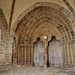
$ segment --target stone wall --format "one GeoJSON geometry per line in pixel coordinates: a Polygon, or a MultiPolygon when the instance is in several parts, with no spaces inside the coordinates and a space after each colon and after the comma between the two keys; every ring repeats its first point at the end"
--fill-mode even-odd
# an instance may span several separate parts
{"type": "Polygon", "coordinates": [[[8,68],[10,66],[11,62],[11,54],[12,56],[11,52],[12,54],[11,50],[12,46],[9,45],[11,45],[9,39],[9,35],[7,22],[4,15],[2,10],[0,8],[0,28],[1,32],[0,35],[1,33],[0,39],[1,37],[0,42],[0,71],[2,71],[4,69],[8,68]]]}
{"type": "Polygon", "coordinates": [[[8,42],[1,41],[0,44],[0,71],[4,71],[2,70],[9,68],[11,66],[12,60],[12,55],[11,52],[12,54],[11,49],[13,47],[9,46],[12,45],[8,42]]]}
{"type": "Polygon", "coordinates": [[[1,40],[0,45],[0,65],[3,65],[4,61],[4,44],[1,40]]]}

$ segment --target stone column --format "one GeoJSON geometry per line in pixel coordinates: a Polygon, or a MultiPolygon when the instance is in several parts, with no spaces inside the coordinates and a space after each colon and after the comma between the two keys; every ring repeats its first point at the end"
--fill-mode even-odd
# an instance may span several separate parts
{"type": "Polygon", "coordinates": [[[70,53],[71,57],[70,55],[71,60],[70,64],[73,66],[74,66],[74,62],[75,52],[74,54],[75,49],[74,46],[75,48],[74,41],[75,40],[71,40],[70,45],[70,53]]]}
{"type": "Polygon", "coordinates": [[[47,51],[48,53],[47,49],[47,45],[45,48],[45,62],[44,67],[48,67],[47,66],[48,55],[47,51]]]}
{"type": "Polygon", "coordinates": [[[19,50],[18,46],[17,41],[18,43],[18,37],[14,37],[16,38],[14,39],[12,45],[13,43],[13,49],[12,47],[13,53],[12,51],[13,55],[12,53],[13,57],[13,64],[17,64],[15,65],[19,64],[16,62],[19,61],[18,55],[19,57],[19,53],[18,48],[19,50]]]}
{"type": "Polygon", "coordinates": [[[66,44],[62,43],[63,48],[62,52],[62,56],[63,62],[62,63],[62,67],[64,67],[66,55],[65,52],[65,45],[66,44]]]}
{"type": "Polygon", "coordinates": [[[33,53],[34,55],[33,50],[33,43],[31,43],[31,64],[33,67],[34,61],[34,56],[33,53]]]}
{"type": "Polygon", "coordinates": [[[45,46],[45,56],[44,67],[47,68],[47,64],[48,58],[48,51],[47,47],[48,49],[47,45],[48,47],[47,36],[44,36],[44,40],[45,46]]]}
{"type": "MultiPolygon", "coordinates": [[[[73,44],[74,47],[74,51],[73,49],[74,58],[75,56],[75,42],[74,45],[73,44]]],[[[74,59],[74,68],[75,66],[75,57],[74,59]]]]}
{"type": "Polygon", "coordinates": [[[67,45],[67,59],[68,59],[67,63],[69,66],[70,62],[70,58],[69,55],[70,57],[69,48],[69,44],[68,41],[66,47],[67,45]]]}
{"type": "Polygon", "coordinates": [[[64,62],[63,63],[64,63],[64,65],[67,69],[68,67],[72,67],[74,65],[74,52],[73,51],[74,51],[74,44],[72,43],[72,41],[67,41],[64,43],[64,50],[63,50],[64,51],[63,53],[65,54],[63,54],[65,56],[64,59],[63,58],[64,62]],[[65,59],[65,60],[64,60],[65,59]]]}
{"type": "Polygon", "coordinates": [[[71,64],[74,65],[74,58],[73,49],[74,51],[73,45],[75,44],[71,44],[71,59],[72,57],[71,61],[72,60],[71,64]]]}
{"type": "Polygon", "coordinates": [[[12,64],[12,42],[10,42],[9,45],[9,63],[12,64]]]}
{"type": "Polygon", "coordinates": [[[0,66],[3,65],[4,65],[5,61],[5,56],[4,58],[5,52],[5,48],[4,50],[5,45],[3,41],[1,39],[0,44],[0,66]]]}
{"type": "Polygon", "coordinates": [[[67,61],[67,47],[66,44],[67,46],[66,42],[63,42],[63,67],[66,67],[67,61]]]}

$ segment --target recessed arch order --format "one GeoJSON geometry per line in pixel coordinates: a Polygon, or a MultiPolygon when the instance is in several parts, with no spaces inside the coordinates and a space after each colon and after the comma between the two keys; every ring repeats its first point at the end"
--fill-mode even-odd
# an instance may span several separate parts
{"type": "MultiPolygon", "coordinates": [[[[67,54],[67,52],[66,52],[68,48],[67,43],[69,46],[69,42],[71,42],[74,38],[75,33],[74,31],[75,27],[74,25],[75,23],[73,17],[70,13],[69,11],[68,11],[64,8],[58,5],[53,3],[43,2],[39,2],[35,4],[30,7],[22,13],[23,14],[19,16],[16,21],[12,27],[11,34],[12,35],[15,37],[15,36],[19,36],[17,37],[22,36],[24,39],[24,36],[27,40],[27,37],[32,39],[33,42],[35,42],[37,37],[38,37],[42,38],[39,36],[47,35],[47,36],[51,35],[50,36],[49,38],[53,35],[56,36],[57,40],[60,40],[58,41],[62,40],[63,44],[63,51],[66,53],[62,53],[66,56],[64,58],[65,62],[64,60],[65,63],[68,58],[69,59],[69,57],[67,57],[67,54]]],[[[72,53],[69,53],[68,55],[71,55],[72,57],[72,53]]],[[[51,39],[47,40],[49,41],[51,39]]],[[[70,60],[72,60],[71,58],[70,60]]]]}
{"type": "Polygon", "coordinates": [[[67,37],[68,40],[73,38],[74,34],[74,21],[73,17],[70,13],[69,11],[68,11],[64,8],[58,5],[53,3],[43,2],[39,2],[33,5],[23,12],[21,16],[19,17],[18,18],[14,24],[11,31],[12,32],[15,34],[15,30],[17,32],[19,29],[20,33],[23,32],[23,34],[29,35],[27,36],[34,34],[32,33],[38,28],[36,27],[41,25],[37,23],[46,22],[50,22],[50,24],[53,23],[57,28],[61,34],[63,39],[64,37],[66,39],[67,37]]]}

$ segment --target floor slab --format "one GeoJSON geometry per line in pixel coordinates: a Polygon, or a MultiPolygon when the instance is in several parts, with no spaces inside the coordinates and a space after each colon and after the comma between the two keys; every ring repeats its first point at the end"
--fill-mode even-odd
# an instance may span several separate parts
{"type": "Polygon", "coordinates": [[[1,72],[0,75],[75,75],[75,70],[69,69],[55,68],[50,68],[36,67],[14,67],[16,68],[12,68],[12,69],[1,72]]]}

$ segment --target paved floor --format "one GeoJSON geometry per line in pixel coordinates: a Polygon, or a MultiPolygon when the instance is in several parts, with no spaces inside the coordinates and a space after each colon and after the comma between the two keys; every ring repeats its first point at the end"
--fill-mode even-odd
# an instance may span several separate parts
{"type": "Polygon", "coordinates": [[[67,70],[63,69],[49,68],[45,69],[41,67],[17,67],[10,70],[7,70],[3,72],[0,73],[0,75],[75,75],[75,71],[73,70],[69,70],[65,69],[67,70]]]}

